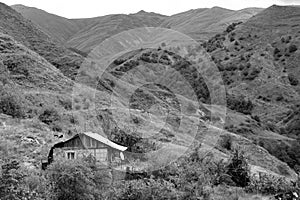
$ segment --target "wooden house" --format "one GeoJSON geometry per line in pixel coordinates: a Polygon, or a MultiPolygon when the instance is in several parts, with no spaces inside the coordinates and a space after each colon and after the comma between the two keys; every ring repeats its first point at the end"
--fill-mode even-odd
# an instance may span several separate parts
{"type": "Polygon", "coordinates": [[[48,160],[46,162],[42,162],[42,168],[44,169],[54,160],[59,157],[62,157],[68,159],[79,159],[88,156],[93,156],[97,162],[104,164],[116,163],[117,164],[124,160],[124,155],[122,152],[128,148],[123,146],[119,145],[96,133],[88,132],[78,134],[71,138],[65,141],[57,143],[51,148],[48,156],[48,160]]]}

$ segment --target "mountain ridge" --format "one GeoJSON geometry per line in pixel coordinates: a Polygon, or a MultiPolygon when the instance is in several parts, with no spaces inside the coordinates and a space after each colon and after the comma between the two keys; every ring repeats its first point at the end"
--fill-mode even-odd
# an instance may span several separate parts
{"type": "MultiPolygon", "coordinates": [[[[128,14],[114,14],[90,18],[68,19],[71,23],[75,25],[77,31],[73,31],[71,35],[68,35],[68,39],[64,38],[63,39],[57,38],[60,33],[64,34],[66,28],[58,24],[51,27],[45,27],[45,23],[40,19],[47,18],[44,12],[40,13],[34,13],[36,10],[30,11],[32,9],[27,7],[28,11],[23,11],[16,6],[12,6],[26,17],[30,19],[35,23],[39,25],[43,30],[59,40],[68,47],[74,48],[87,53],[95,46],[99,44],[109,36],[129,29],[148,26],[153,27],[159,27],[172,28],[178,31],[180,31],[188,35],[197,40],[203,40],[208,39],[207,35],[214,34],[224,30],[230,23],[247,20],[250,17],[263,10],[259,8],[248,8],[236,11],[219,7],[194,9],[168,16],[167,16],[152,12],[147,12],[142,10],[136,13],[128,14]],[[54,31],[58,29],[58,34],[54,31]],[[198,22],[199,25],[195,26],[198,22]],[[31,12],[35,14],[30,14],[31,12]]],[[[64,21],[65,17],[60,19],[64,21]]]]}

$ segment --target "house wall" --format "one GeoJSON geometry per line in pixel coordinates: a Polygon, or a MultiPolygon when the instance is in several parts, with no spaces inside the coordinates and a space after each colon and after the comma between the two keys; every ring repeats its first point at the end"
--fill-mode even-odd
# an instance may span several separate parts
{"type": "Polygon", "coordinates": [[[71,140],[66,142],[62,148],[56,148],[54,151],[54,159],[58,157],[68,158],[68,153],[73,153],[71,152],[75,152],[74,159],[78,159],[91,155],[95,157],[97,161],[102,163],[111,162],[112,158],[112,155],[116,155],[115,150],[114,150],[110,147],[92,138],[91,138],[84,135],[83,136],[77,137],[71,140]]]}
{"type": "Polygon", "coordinates": [[[61,158],[68,158],[68,153],[74,153],[74,159],[80,159],[88,156],[91,155],[95,157],[97,162],[106,163],[108,162],[110,157],[108,156],[110,155],[109,150],[105,148],[99,149],[85,149],[73,148],[66,147],[62,148],[56,149],[54,151],[54,159],[61,158]]]}
{"type": "Polygon", "coordinates": [[[63,147],[54,149],[54,159],[59,157],[68,158],[68,153],[75,153],[74,158],[74,159],[78,159],[91,155],[95,157],[97,162],[106,163],[115,162],[119,162],[121,161],[120,156],[120,151],[113,149],[110,147],[92,138],[83,135],[81,136],[73,139],[64,143],[63,147]]]}

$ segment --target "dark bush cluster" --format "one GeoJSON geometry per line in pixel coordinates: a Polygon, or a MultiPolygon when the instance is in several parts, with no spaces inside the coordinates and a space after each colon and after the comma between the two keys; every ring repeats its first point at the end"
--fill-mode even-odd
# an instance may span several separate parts
{"type": "Polygon", "coordinates": [[[292,74],[288,74],[288,78],[291,85],[293,86],[297,86],[299,83],[299,81],[296,76],[292,74]]]}
{"type": "Polygon", "coordinates": [[[229,33],[235,30],[236,26],[242,23],[243,22],[236,22],[238,23],[233,23],[226,28],[226,32],[229,33]]]}
{"type": "Polygon", "coordinates": [[[221,138],[220,142],[220,146],[225,149],[231,151],[232,149],[232,142],[233,140],[231,136],[229,135],[222,135],[221,138]]]}
{"type": "Polygon", "coordinates": [[[290,45],[289,48],[289,52],[292,53],[298,50],[297,46],[295,45],[290,45]]]}
{"type": "Polygon", "coordinates": [[[11,92],[3,88],[0,88],[0,113],[1,113],[12,116],[14,118],[21,118],[25,117],[25,108],[24,108],[21,95],[16,91],[15,92],[11,92]]]}
{"type": "Polygon", "coordinates": [[[138,135],[138,133],[134,132],[128,133],[130,132],[125,132],[125,131],[118,128],[116,128],[111,132],[110,136],[110,140],[111,140],[120,145],[129,147],[127,151],[135,153],[145,153],[155,150],[155,144],[151,143],[146,139],[143,138],[138,135]]]}
{"type": "Polygon", "coordinates": [[[25,57],[11,57],[8,59],[3,61],[4,66],[5,65],[12,75],[21,75],[25,77],[28,77],[29,75],[29,71],[27,66],[22,63],[27,61],[25,60],[29,59],[25,57]]]}
{"type": "Polygon", "coordinates": [[[224,35],[226,34],[218,34],[212,38],[208,41],[202,44],[202,45],[206,50],[208,52],[212,52],[216,50],[216,49],[220,49],[224,48],[224,44],[223,43],[225,40],[226,39],[224,35]]]}
{"type": "Polygon", "coordinates": [[[48,125],[52,125],[53,124],[60,121],[61,120],[61,116],[60,115],[56,109],[52,107],[50,107],[45,109],[44,109],[40,115],[38,116],[40,117],[38,117],[41,122],[43,122],[48,125]]]}
{"type": "Polygon", "coordinates": [[[253,103],[248,99],[248,100],[241,96],[227,95],[227,105],[231,110],[235,110],[236,111],[245,114],[251,114],[252,111],[254,107],[253,103]]]}
{"type": "Polygon", "coordinates": [[[251,64],[249,62],[250,66],[250,67],[247,67],[243,69],[242,74],[242,79],[245,80],[249,80],[251,81],[258,77],[261,71],[261,68],[253,67],[251,69],[251,64]]]}

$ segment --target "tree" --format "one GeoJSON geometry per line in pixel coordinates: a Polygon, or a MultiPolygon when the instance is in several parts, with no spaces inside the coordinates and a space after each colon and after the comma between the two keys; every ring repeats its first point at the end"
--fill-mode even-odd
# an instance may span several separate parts
{"type": "Polygon", "coordinates": [[[296,75],[290,74],[288,74],[288,78],[291,85],[293,86],[297,86],[299,83],[298,79],[294,76],[296,75]]]}
{"type": "Polygon", "coordinates": [[[249,166],[243,153],[239,152],[240,151],[235,151],[235,152],[229,163],[230,164],[226,167],[227,169],[227,173],[238,187],[245,187],[249,185],[250,181],[250,171],[249,166]]]}
{"type": "Polygon", "coordinates": [[[25,176],[24,174],[23,174],[19,171],[20,167],[18,162],[17,161],[14,161],[6,163],[2,166],[2,171],[0,181],[0,194],[1,200],[20,200],[26,195],[22,185],[21,183],[25,176]]]}
{"type": "Polygon", "coordinates": [[[254,107],[253,103],[248,99],[248,100],[246,99],[242,96],[235,96],[227,94],[227,106],[231,109],[244,114],[251,114],[252,111],[254,107]]]}
{"type": "Polygon", "coordinates": [[[24,109],[22,105],[22,99],[18,92],[18,91],[11,92],[10,89],[6,88],[0,88],[0,113],[1,113],[12,116],[14,118],[21,118],[25,117],[25,114],[24,109]]]}
{"type": "Polygon", "coordinates": [[[61,118],[57,110],[52,107],[50,107],[45,109],[44,109],[41,114],[40,114],[38,118],[39,118],[39,120],[49,125],[50,125],[61,120],[61,118]]]}
{"type": "Polygon", "coordinates": [[[49,194],[51,194],[51,199],[62,200],[90,200],[103,199],[102,193],[103,194],[102,190],[104,186],[104,178],[106,178],[108,173],[104,173],[105,171],[101,169],[97,168],[97,166],[92,163],[89,163],[83,160],[66,160],[62,159],[56,161],[50,165],[47,169],[46,174],[47,181],[49,186],[49,194]]]}
{"type": "Polygon", "coordinates": [[[290,45],[289,48],[289,52],[292,53],[298,50],[297,46],[295,45],[290,45]]]}

